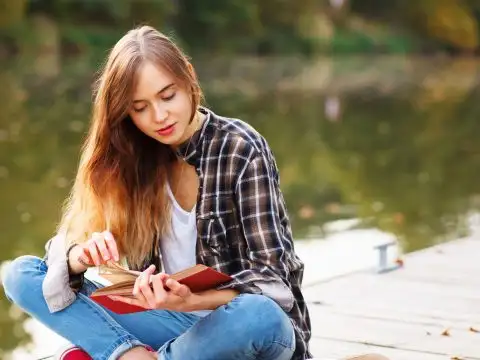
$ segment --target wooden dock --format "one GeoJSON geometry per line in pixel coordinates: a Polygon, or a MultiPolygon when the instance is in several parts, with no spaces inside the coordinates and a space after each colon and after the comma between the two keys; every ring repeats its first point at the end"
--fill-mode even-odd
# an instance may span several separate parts
{"type": "Polygon", "coordinates": [[[309,305],[312,324],[311,351],[317,359],[327,358],[340,359],[344,357],[369,352],[380,353],[394,360],[480,360],[480,239],[469,238],[443,244],[407,255],[404,259],[404,267],[388,273],[378,274],[373,270],[356,272],[306,287],[303,292],[309,305]]]}

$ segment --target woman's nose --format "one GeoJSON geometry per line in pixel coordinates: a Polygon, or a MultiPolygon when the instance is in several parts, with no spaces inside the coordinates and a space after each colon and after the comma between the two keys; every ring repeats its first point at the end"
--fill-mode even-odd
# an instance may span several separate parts
{"type": "Polygon", "coordinates": [[[154,118],[155,121],[160,123],[166,121],[168,116],[168,112],[166,108],[163,106],[157,104],[155,107],[155,111],[154,118]]]}

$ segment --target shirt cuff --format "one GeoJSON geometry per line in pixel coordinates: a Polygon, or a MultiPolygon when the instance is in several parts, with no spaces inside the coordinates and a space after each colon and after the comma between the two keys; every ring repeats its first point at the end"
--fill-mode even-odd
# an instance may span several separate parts
{"type": "Polygon", "coordinates": [[[284,282],[280,280],[278,281],[257,281],[254,283],[257,287],[261,289],[262,294],[274,300],[285,312],[289,313],[293,307],[294,301],[294,297],[291,291],[284,282]]]}
{"type": "Polygon", "coordinates": [[[265,281],[257,280],[245,283],[240,282],[236,279],[228,283],[217,287],[217,290],[232,288],[237,290],[241,293],[245,293],[260,294],[268,297],[275,301],[285,312],[289,313],[293,307],[294,303],[294,297],[288,286],[280,280],[265,281]]]}

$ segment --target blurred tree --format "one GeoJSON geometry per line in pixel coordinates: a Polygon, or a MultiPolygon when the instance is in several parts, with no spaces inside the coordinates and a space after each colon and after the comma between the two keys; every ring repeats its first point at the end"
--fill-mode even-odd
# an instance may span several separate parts
{"type": "Polygon", "coordinates": [[[214,51],[224,50],[228,52],[236,48],[247,50],[254,49],[254,39],[259,36],[262,31],[262,26],[259,16],[259,6],[257,1],[251,0],[236,0],[219,2],[214,0],[205,0],[200,2],[193,0],[178,0],[178,6],[177,15],[174,21],[176,33],[187,42],[189,48],[193,50],[208,49],[207,51],[214,51]]]}
{"type": "Polygon", "coordinates": [[[478,23],[479,18],[475,17],[475,11],[478,11],[478,3],[470,1],[458,0],[419,0],[414,3],[401,0],[393,0],[386,2],[379,0],[352,0],[351,5],[352,11],[362,14],[366,16],[370,16],[378,20],[394,24],[398,24],[415,33],[427,39],[430,39],[459,50],[469,52],[477,49],[479,44],[478,23]]]}
{"type": "Polygon", "coordinates": [[[408,5],[403,2],[401,8],[405,13],[408,19],[414,27],[427,36],[440,41],[455,48],[466,51],[472,51],[478,48],[478,23],[470,7],[462,0],[422,0],[417,2],[417,6],[413,7],[408,5]]]}
{"type": "Polygon", "coordinates": [[[25,15],[28,3],[28,0],[0,0],[0,29],[4,29],[17,24],[24,19],[24,15],[25,15]]]}

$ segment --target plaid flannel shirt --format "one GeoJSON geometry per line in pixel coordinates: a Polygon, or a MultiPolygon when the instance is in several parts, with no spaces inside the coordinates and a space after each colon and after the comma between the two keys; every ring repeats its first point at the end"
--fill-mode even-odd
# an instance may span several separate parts
{"type": "Polygon", "coordinates": [[[200,183],[196,214],[198,231],[196,251],[197,263],[201,263],[232,276],[235,280],[217,289],[233,288],[243,293],[263,294],[275,300],[289,316],[295,329],[296,341],[296,349],[293,360],[301,360],[312,357],[307,347],[311,334],[311,326],[308,310],[301,291],[304,264],[295,253],[290,225],[283,196],[279,186],[279,175],[274,157],[265,139],[248,124],[240,120],[221,117],[215,114],[210,110],[202,108],[207,117],[201,129],[195,133],[191,140],[178,147],[177,154],[196,168],[200,183]]]}

